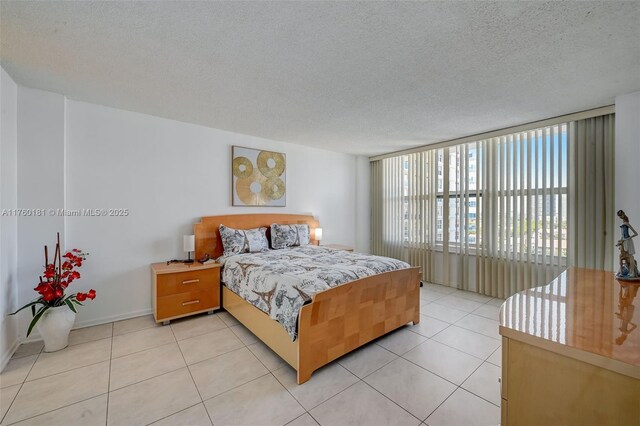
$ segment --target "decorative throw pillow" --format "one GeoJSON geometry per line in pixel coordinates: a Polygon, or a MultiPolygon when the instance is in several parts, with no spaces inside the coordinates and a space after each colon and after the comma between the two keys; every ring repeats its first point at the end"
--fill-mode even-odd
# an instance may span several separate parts
{"type": "Polygon", "coordinates": [[[245,235],[247,241],[248,247],[248,251],[252,253],[260,252],[264,251],[269,250],[269,245],[268,240],[266,236],[267,227],[261,227],[243,231],[245,235]]]}
{"type": "Polygon", "coordinates": [[[288,225],[272,224],[271,227],[271,243],[273,249],[281,249],[294,246],[307,245],[310,243],[310,229],[309,225],[303,224],[288,225]]]}
{"type": "Polygon", "coordinates": [[[268,241],[266,237],[266,227],[243,230],[234,229],[221,224],[219,227],[223,248],[223,253],[225,256],[235,254],[250,252],[260,252],[268,249],[268,241]]]}

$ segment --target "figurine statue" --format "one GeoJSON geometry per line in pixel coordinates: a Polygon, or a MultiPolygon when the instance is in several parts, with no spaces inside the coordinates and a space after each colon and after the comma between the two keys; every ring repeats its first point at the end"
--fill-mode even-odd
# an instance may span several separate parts
{"type": "Polygon", "coordinates": [[[630,225],[629,220],[624,211],[620,210],[617,213],[618,217],[622,220],[621,231],[621,237],[616,246],[619,247],[620,252],[619,259],[619,270],[616,276],[617,279],[622,280],[633,281],[640,280],[640,275],[638,270],[637,263],[634,257],[635,249],[633,240],[638,234],[631,224],[630,225]]]}

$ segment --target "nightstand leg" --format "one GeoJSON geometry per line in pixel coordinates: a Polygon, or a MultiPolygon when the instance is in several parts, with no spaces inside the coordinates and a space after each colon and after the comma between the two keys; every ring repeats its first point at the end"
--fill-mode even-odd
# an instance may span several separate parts
{"type": "Polygon", "coordinates": [[[168,319],[167,321],[163,321],[162,324],[164,326],[166,326],[170,324],[170,322],[168,319]]]}

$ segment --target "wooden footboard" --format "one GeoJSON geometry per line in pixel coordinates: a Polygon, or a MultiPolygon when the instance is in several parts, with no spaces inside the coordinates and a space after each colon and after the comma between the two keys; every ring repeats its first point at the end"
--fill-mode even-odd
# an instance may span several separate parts
{"type": "Polygon", "coordinates": [[[232,315],[296,370],[298,385],[307,382],[315,370],[373,340],[410,322],[417,324],[420,320],[420,299],[419,294],[420,268],[411,268],[385,273],[357,280],[316,294],[311,303],[302,307],[298,321],[298,339],[292,343],[288,334],[282,326],[263,312],[223,286],[223,306],[232,315]]]}
{"type": "Polygon", "coordinates": [[[357,280],[319,293],[314,296],[312,303],[302,307],[299,318],[297,378],[298,384],[306,382],[311,376],[312,372],[347,353],[381,336],[410,322],[417,324],[420,320],[420,299],[419,294],[420,268],[409,268],[385,273],[357,280]]]}

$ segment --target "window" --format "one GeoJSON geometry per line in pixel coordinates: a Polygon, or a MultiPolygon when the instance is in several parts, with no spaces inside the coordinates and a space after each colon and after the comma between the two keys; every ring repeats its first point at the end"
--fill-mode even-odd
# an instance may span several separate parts
{"type": "Polygon", "coordinates": [[[436,149],[420,158],[428,163],[425,168],[413,154],[402,158],[403,234],[405,243],[411,243],[416,233],[410,231],[412,221],[425,221],[424,215],[408,214],[412,204],[418,200],[435,202],[433,231],[430,241],[434,246],[465,244],[481,246],[484,238],[491,238],[495,249],[502,252],[567,257],[567,124],[561,125],[445,148],[436,149]],[[482,227],[482,219],[488,216],[493,222],[482,227]],[[419,180],[428,181],[433,174],[437,181],[418,184],[419,180]],[[424,176],[424,169],[432,171],[424,176]],[[414,186],[419,186],[418,194],[414,186]]]}
{"type": "Polygon", "coordinates": [[[614,156],[615,114],[606,114],[447,147],[437,147],[404,155],[392,156],[372,161],[372,252],[405,260],[412,264],[422,266],[425,279],[450,285],[475,286],[481,292],[504,298],[520,289],[545,284],[569,265],[613,271],[616,258],[613,249],[618,223],[613,199],[615,167],[614,156]],[[442,254],[434,257],[434,251],[442,254]]]}

